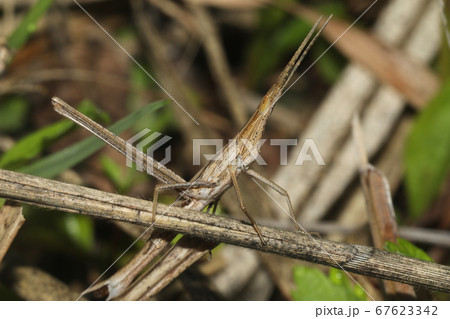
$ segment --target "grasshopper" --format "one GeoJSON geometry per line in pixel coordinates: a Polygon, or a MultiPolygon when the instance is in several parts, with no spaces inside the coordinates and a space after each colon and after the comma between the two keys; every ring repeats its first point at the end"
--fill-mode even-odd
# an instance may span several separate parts
{"type": "MultiPolygon", "coordinates": [[[[82,114],[57,97],[52,98],[52,103],[55,111],[68,118],[86,129],[120,152],[132,161],[147,168],[147,172],[163,183],[155,186],[153,194],[153,224],[155,220],[159,192],[170,190],[177,190],[184,201],[173,204],[188,209],[200,211],[207,207],[215,209],[218,200],[226,190],[233,187],[242,210],[250,221],[263,244],[267,243],[258,226],[245,207],[237,181],[238,176],[242,173],[246,173],[265,184],[283,196],[286,200],[291,217],[294,217],[294,211],[287,191],[248,167],[256,160],[262,144],[259,143],[270,115],[278,99],[283,95],[292,76],[331,17],[331,15],[314,36],[321,19],[317,21],[299,47],[276,81],[262,99],[252,116],[236,136],[205,165],[191,180],[187,181],[155,160],[135,148],[122,139],[82,114]]],[[[113,296],[110,293],[110,298],[120,294],[131,281],[128,277],[126,282],[115,286],[120,286],[113,296]]],[[[124,272],[129,275],[138,273],[147,265],[141,265],[137,268],[124,272]]],[[[149,247],[143,247],[142,251],[149,251],[149,247]]],[[[119,278],[124,279],[126,275],[122,274],[119,278]]]]}

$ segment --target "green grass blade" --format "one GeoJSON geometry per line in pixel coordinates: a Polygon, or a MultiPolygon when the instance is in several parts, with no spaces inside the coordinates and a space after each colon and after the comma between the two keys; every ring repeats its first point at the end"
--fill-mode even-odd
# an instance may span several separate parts
{"type": "Polygon", "coordinates": [[[38,0],[28,12],[24,18],[15,30],[9,37],[7,40],[7,43],[10,48],[14,50],[19,50],[26,42],[30,36],[36,29],[37,24],[39,20],[47,11],[50,6],[55,0],[38,0]]]}
{"type": "MultiPolygon", "coordinates": [[[[93,136],[40,160],[28,166],[21,169],[20,172],[52,179],[54,177],[63,171],[72,167],[91,155],[101,148],[105,144],[95,136],[93,136]]],[[[156,110],[166,104],[168,101],[159,101],[153,103],[134,112],[107,128],[114,133],[119,134],[128,128],[145,115],[156,110]]]]}
{"type": "Polygon", "coordinates": [[[73,123],[67,120],[61,120],[45,127],[29,135],[22,139],[17,143],[0,158],[0,168],[13,169],[27,161],[31,160],[41,153],[46,142],[55,140],[70,130],[74,125],[73,123]]]}
{"type": "MultiPolygon", "coordinates": [[[[59,138],[73,128],[76,124],[71,121],[65,119],[46,126],[29,134],[21,139],[10,149],[0,156],[0,168],[14,170],[22,167],[39,155],[40,155],[46,146],[59,138]]],[[[88,116],[92,116],[96,118],[101,116],[97,112],[97,108],[89,101],[85,100],[80,103],[78,110],[82,113],[88,116]]]]}

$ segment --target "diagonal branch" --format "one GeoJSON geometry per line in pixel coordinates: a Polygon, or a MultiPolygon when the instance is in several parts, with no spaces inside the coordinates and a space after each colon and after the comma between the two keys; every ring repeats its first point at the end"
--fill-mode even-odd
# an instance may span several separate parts
{"type": "Polygon", "coordinates": [[[22,214],[22,207],[19,205],[10,203],[7,201],[0,209],[0,264],[3,258],[10,247],[12,243],[18,232],[25,220],[22,214]]]}
{"type": "MultiPolygon", "coordinates": [[[[295,233],[261,226],[261,231],[267,242],[263,245],[251,225],[233,219],[215,216],[175,207],[168,208],[166,205],[158,205],[156,228],[181,233],[211,242],[221,242],[335,267],[337,262],[347,271],[374,277],[396,281],[431,289],[450,292],[450,267],[411,258],[366,246],[348,244],[313,238],[304,233],[295,233]]],[[[0,169],[0,196],[21,202],[62,211],[87,215],[112,220],[116,220],[149,226],[152,219],[152,202],[104,192],[87,188],[0,169]]]]}

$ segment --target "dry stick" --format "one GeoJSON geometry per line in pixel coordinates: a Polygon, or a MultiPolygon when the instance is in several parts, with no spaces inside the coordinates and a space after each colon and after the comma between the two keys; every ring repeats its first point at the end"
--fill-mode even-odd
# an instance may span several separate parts
{"type": "MultiPolygon", "coordinates": [[[[385,45],[376,38],[357,28],[352,28],[343,40],[336,42],[336,48],[352,61],[363,65],[370,70],[373,75],[377,76],[380,82],[388,84],[396,89],[409,102],[417,109],[422,109],[440,87],[440,80],[433,72],[413,57],[412,58],[394,47],[385,45]]],[[[329,28],[324,30],[324,35],[331,42],[341,36],[348,26],[344,21],[334,19],[330,24],[329,28]]],[[[289,11],[306,18],[311,22],[316,20],[321,14],[307,7],[297,4],[288,8],[289,11]]]]}
{"type": "MultiPolygon", "coordinates": [[[[398,232],[399,237],[406,239],[409,241],[443,247],[446,248],[450,248],[450,231],[437,229],[425,228],[410,226],[400,226],[398,232]]],[[[345,236],[349,235],[358,231],[362,227],[359,225],[351,225],[332,221],[334,222],[323,222],[303,223],[302,226],[309,232],[313,232],[323,234],[345,236]]],[[[290,222],[270,219],[265,220],[261,219],[259,224],[276,228],[286,229],[290,226],[290,222]]],[[[363,210],[363,206],[359,209],[363,210]]]]}
{"type": "Polygon", "coordinates": [[[162,12],[166,15],[179,23],[188,31],[192,33],[197,33],[198,31],[195,20],[189,12],[176,3],[171,1],[147,0],[147,2],[156,7],[162,12]]]}
{"type": "Polygon", "coordinates": [[[239,126],[241,126],[246,122],[247,118],[245,110],[242,100],[238,94],[237,85],[232,77],[230,69],[228,65],[223,47],[220,42],[220,37],[216,27],[207,10],[201,6],[193,4],[190,7],[196,19],[198,28],[203,38],[203,42],[206,52],[209,64],[213,72],[214,77],[220,86],[225,99],[226,99],[235,123],[239,126]]]}
{"type": "Polygon", "coordinates": [[[6,66],[11,59],[11,52],[7,45],[5,40],[0,38],[0,76],[2,75],[6,68],[6,66]]]}
{"type": "MultiPolygon", "coordinates": [[[[145,167],[147,172],[159,180],[165,183],[185,183],[185,180],[150,157],[145,156],[141,151],[135,150],[123,140],[77,111],[60,99],[55,97],[52,102],[56,111],[62,115],[69,118],[76,123],[80,125],[104,141],[124,155],[130,160],[143,168],[145,167]]],[[[172,238],[158,236],[151,241],[146,241],[144,245],[136,255],[123,267],[110,278],[95,285],[96,281],[84,293],[100,290],[102,292],[107,290],[108,299],[117,297],[126,289],[132,281],[146,266],[150,262],[169,245],[172,238]]],[[[137,239],[146,240],[153,230],[149,226],[137,239]]],[[[170,263],[166,262],[163,264],[167,268],[170,263]]]]}
{"type": "MultiPolygon", "coordinates": [[[[15,267],[5,269],[7,270],[2,272],[2,281],[9,283],[12,291],[25,300],[34,301],[71,301],[77,298],[79,294],[70,287],[58,279],[43,271],[37,268],[28,266],[13,266],[15,267]]],[[[88,299],[82,298],[85,302],[88,299]]]]}
{"type": "MultiPolygon", "coordinates": [[[[326,169],[326,174],[318,175],[320,170],[312,165],[300,167],[305,171],[294,172],[305,181],[302,185],[289,185],[289,181],[283,183],[276,177],[275,181],[289,188],[298,189],[297,194],[302,194],[301,198],[292,198],[294,206],[301,201],[302,207],[300,219],[310,221],[321,218],[343,192],[356,175],[357,169],[354,159],[353,145],[349,139],[345,139],[345,135],[348,130],[348,122],[353,114],[364,106],[365,110],[362,121],[366,143],[367,151],[370,157],[380,148],[391,132],[405,106],[404,98],[391,87],[383,85],[374,91],[369,89],[366,93],[375,92],[372,96],[368,95],[370,102],[365,99],[355,98],[362,90],[359,84],[366,82],[361,78],[345,88],[339,85],[333,89],[341,88],[341,92],[336,91],[333,98],[327,99],[303,135],[304,137],[313,138],[327,164],[326,169]],[[339,116],[338,120],[329,119],[333,117],[339,116]],[[308,194],[307,201],[304,194],[308,194]],[[321,182],[317,184],[319,177],[321,182]]],[[[425,64],[433,57],[439,45],[438,24],[433,17],[437,17],[436,8],[430,3],[417,22],[415,19],[415,28],[404,41],[403,49],[406,54],[410,55],[425,64]],[[422,40],[427,42],[426,48],[422,48],[422,40]]],[[[384,28],[384,38],[390,34],[391,24],[399,22],[398,12],[406,13],[402,6],[390,23],[386,23],[389,27],[384,28]]],[[[287,174],[285,178],[289,178],[298,167],[285,166],[290,170],[281,169],[279,173],[287,174]]],[[[373,76],[367,73],[364,77],[375,83],[373,76]]],[[[404,4],[410,1],[396,1],[404,4]]],[[[298,154],[294,148],[294,154],[298,154]]]]}
{"type": "MultiPolygon", "coordinates": [[[[231,185],[231,178],[228,172],[230,167],[234,170],[237,164],[246,167],[252,162],[254,158],[243,145],[245,141],[251,142],[252,149],[258,149],[257,143],[261,137],[266,122],[276,101],[282,93],[292,75],[303,59],[309,48],[317,37],[321,30],[311,39],[313,33],[319,22],[317,22],[284,70],[277,81],[263,99],[252,117],[236,137],[237,144],[228,144],[221,152],[226,155],[223,161],[212,161],[195,175],[191,181],[207,181],[212,179],[217,180],[217,185],[209,189],[200,190],[200,197],[192,193],[196,190],[189,190],[191,198],[206,198],[202,200],[192,200],[184,207],[200,210],[217,198],[231,185]],[[226,151],[237,147],[237,153],[226,151]],[[232,157],[239,155],[239,159],[232,157]]],[[[183,238],[179,244],[166,256],[160,267],[138,282],[122,299],[137,299],[148,298],[166,285],[194,262],[203,256],[211,247],[200,242],[193,244],[183,238]],[[163,273],[164,277],[158,274],[163,273]],[[186,248],[182,244],[187,244],[186,248]]],[[[139,9],[137,4],[135,9],[138,15],[139,9]]],[[[258,232],[262,241],[261,233],[258,232]]],[[[326,21],[322,28],[326,26],[326,21]]]]}
{"type": "MultiPolygon", "coordinates": [[[[157,195],[160,189],[185,189],[182,194],[189,200],[182,206],[199,211],[219,198],[222,193],[232,186],[231,177],[236,176],[242,171],[246,171],[247,167],[255,160],[254,150],[258,151],[261,145],[259,142],[266,123],[277,100],[282,94],[292,75],[296,70],[312,45],[328,22],[331,16],[314,36],[314,33],[320,21],[319,19],[313,27],[277,80],[262,100],[251,119],[237,135],[235,139],[236,143],[230,143],[211,161],[187,183],[180,177],[163,166],[155,164],[153,159],[142,156],[137,160],[139,154],[144,155],[137,151],[130,159],[138,165],[142,166],[141,160],[146,160],[147,172],[168,185],[159,185],[155,187],[153,211],[157,208],[157,195]]],[[[186,248],[181,245],[186,240],[182,239],[180,244],[169,252],[165,257],[163,265],[136,284],[134,291],[140,291],[132,297],[126,295],[132,299],[138,299],[155,293],[207,252],[211,247],[199,244],[186,248]],[[191,248],[201,246],[201,250],[191,248]],[[166,274],[165,276],[157,275],[161,273],[166,274]]],[[[53,98],[55,110],[89,130],[121,153],[129,157],[128,145],[122,140],[75,110],[58,98],[53,98]]],[[[145,263],[138,264],[134,261],[142,259],[141,252],[151,248],[151,243],[146,242],[145,247],[126,265],[127,269],[120,271],[106,281],[90,287],[87,291],[96,290],[107,285],[110,298],[119,296],[131,281],[124,282],[124,278],[133,279],[127,274],[136,273],[137,267],[145,267],[145,263]],[[111,294],[111,288],[115,291],[111,294]]],[[[264,241],[261,233],[251,217],[247,214],[263,243],[264,241]]],[[[169,242],[164,238],[158,238],[157,247],[169,242]]]]}
{"type": "Polygon", "coordinates": [[[22,214],[22,206],[7,201],[0,210],[0,263],[8,250],[12,242],[25,220],[22,214]]]}
{"type": "MultiPolygon", "coordinates": [[[[238,88],[239,100],[232,102],[235,98],[236,90],[234,82],[228,83],[231,79],[229,68],[224,59],[223,48],[220,47],[220,43],[212,44],[205,38],[207,54],[211,56],[211,67],[216,74],[222,69],[226,69],[222,74],[223,79],[218,78],[224,90],[224,93],[229,101],[229,104],[242,105],[243,109],[235,107],[234,113],[236,113],[235,118],[239,117],[239,113],[247,114],[253,112],[255,104],[259,103],[261,96],[256,96],[242,88],[238,88]]],[[[190,13],[174,2],[169,1],[147,0],[147,2],[158,8],[163,13],[179,23],[190,33],[195,37],[200,38],[202,29],[198,27],[201,21],[196,22],[190,13]]],[[[281,106],[281,102],[278,102],[278,111],[270,116],[275,127],[280,126],[289,133],[297,134],[300,126],[298,113],[281,106]]],[[[212,113],[207,115],[214,118],[214,120],[204,120],[211,126],[217,125],[216,129],[218,129],[228,133],[230,125],[226,125],[226,120],[212,113]]],[[[210,38],[212,33],[217,33],[214,27],[206,25],[214,22],[207,20],[205,25],[208,29],[212,27],[214,30],[206,35],[210,38]]],[[[203,113],[208,113],[208,110],[203,110],[200,119],[203,113]]],[[[197,3],[192,5],[198,6],[200,4],[197,3]]],[[[215,38],[212,42],[218,42],[215,38]]],[[[240,122],[235,120],[236,124],[240,122]]]]}
{"type": "MultiPolygon", "coordinates": [[[[191,181],[201,180],[210,180],[214,175],[217,182],[215,188],[223,190],[231,186],[231,176],[237,172],[231,173],[230,168],[234,171],[237,163],[242,162],[245,167],[250,164],[254,159],[250,151],[242,146],[245,141],[250,142],[253,150],[258,146],[252,144],[257,143],[261,137],[262,132],[271,110],[274,106],[274,102],[281,93],[288,82],[292,74],[301,62],[312,44],[317,37],[320,31],[313,37],[312,36],[319,22],[317,22],[300,46],[289,63],[281,74],[278,81],[275,83],[260,103],[257,110],[247,124],[238,134],[235,139],[236,143],[231,143],[224,147],[220,154],[224,155],[222,160],[212,161],[195,175],[191,181]],[[233,158],[239,153],[239,159],[236,163],[236,158],[233,158]]],[[[189,266],[208,252],[214,246],[200,242],[183,238],[181,242],[166,256],[163,264],[157,269],[151,272],[124,295],[120,297],[123,300],[129,300],[146,299],[155,294],[189,266]]],[[[200,202],[192,202],[191,208],[196,209],[203,208],[200,202]]],[[[262,237],[258,227],[253,223],[254,227],[262,242],[266,241],[262,237]]],[[[207,198],[217,198],[218,194],[214,192],[214,188],[211,188],[212,193],[207,198]]],[[[204,197],[207,190],[202,190],[204,197]]],[[[325,27],[326,22],[322,27],[325,27]]]]}
{"type": "MultiPolygon", "coordinates": [[[[400,226],[398,230],[398,236],[407,240],[413,242],[438,246],[446,248],[450,248],[450,231],[446,230],[408,226],[400,226]]],[[[344,224],[339,221],[321,221],[319,222],[303,223],[302,226],[309,232],[331,235],[347,236],[358,231],[365,225],[367,221],[360,224],[348,222],[344,224]]],[[[259,218],[259,223],[265,226],[282,229],[287,229],[292,225],[287,221],[282,221],[275,219],[263,219],[259,218]]],[[[359,209],[362,211],[365,209],[363,204],[360,208],[358,204],[359,209]]],[[[357,216],[361,219],[364,219],[364,216],[357,216]]],[[[350,206],[349,209],[357,210],[350,206]]],[[[364,212],[360,215],[366,214],[364,212]]]]}
{"type": "Polygon", "coordinates": [[[437,0],[439,3],[441,10],[441,16],[442,24],[447,43],[447,45],[450,49],[450,32],[448,28],[448,24],[447,19],[445,13],[445,4],[443,0],[437,0]]]}
{"type": "MultiPolygon", "coordinates": [[[[252,226],[238,220],[215,216],[175,207],[170,208],[160,203],[157,213],[158,217],[155,227],[162,230],[182,233],[195,238],[201,238],[207,242],[221,242],[335,267],[337,262],[347,271],[384,279],[392,280],[430,289],[450,292],[450,267],[416,259],[365,246],[340,243],[322,239],[314,239],[302,233],[296,233],[265,227],[260,227],[267,240],[266,245],[262,244],[252,226]]],[[[130,197],[113,194],[83,187],[4,170],[0,170],[0,196],[37,206],[112,220],[122,221],[149,226],[152,218],[152,202],[130,197]]]]}
{"type": "MultiPolygon", "coordinates": [[[[131,1],[131,4],[135,18],[136,23],[139,33],[142,37],[146,48],[146,54],[153,67],[152,71],[157,75],[162,86],[168,90],[189,112],[196,120],[200,118],[198,110],[196,106],[197,102],[193,99],[190,93],[192,89],[187,82],[181,76],[173,62],[169,58],[167,41],[158,33],[151,20],[145,14],[145,8],[142,0],[138,1],[131,1]]],[[[174,109],[175,116],[178,121],[184,137],[186,141],[190,141],[194,138],[201,138],[205,135],[209,137],[214,136],[212,132],[202,124],[201,128],[197,125],[193,125],[192,120],[183,113],[180,108],[176,107],[174,109]]]]}
{"type": "MultiPolygon", "coordinates": [[[[188,89],[181,79],[176,70],[167,58],[167,54],[165,54],[166,43],[159,35],[151,23],[143,14],[144,10],[143,1],[133,1],[132,3],[138,27],[142,31],[142,35],[145,41],[151,49],[153,59],[158,62],[153,64],[158,68],[160,76],[162,77],[162,84],[177,94],[177,98],[181,100],[183,104],[191,101],[189,94],[187,93],[188,89]]],[[[181,246],[187,239],[182,238],[175,248],[171,250],[169,254],[164,256],[164,262],[160,262],[155,270],[148,274],[145,278],[141,278],[136,284],[147,284],[147,290],[156,285],[162,286],[166,285],[192,264],[188,262],[181,266],[176,256],[184,253],[185,247],[181,246]],[[174,264],[178,266],[177,270],[172,268],[174,264]]],[[[186,122],[184,115],[179,117],[186,136],[186,140],[207,136],[214,137],[215,135],[210,131],[206,132],[203,126],[201,131],[190,123],[186,122]]],[[[116,296],[122,293],[123,289],[112,289],[111,283],[117,282],[116,278],[120,283],[122,275],[126,270],[121,270],[108,279],[90,288],[89,291],[95,291],[96,287],[107,285],[109,290],[109,294],[108,298],[113,298],[113,292],[116,292],[116,296]]],[[[144,266],[153,253],[147,253],[141,249],[125,267],[133,269],[136,265],[140,269],[138,262],[142,262],[144,266]]],[[[171,238],[155,237],[153,241],[157,250],[161,250],[170,245],[171,238]]],[[[202,252],[195,248],[191,250],[193,254],[198,254],[199,258],[213,248],[213,246],[207,248],[202,252]]],[[[134,287],[131,291],[136,291],[138,287],[134,287]]],[[[197,247],[203,247],[200,242],[197,247]]],[[[151,252],[153,247],[148,247],[151,252]]],[[[145,246],[151,245],[147,242],[145,246]]],[[[134,278],[128,277],[128,280],[134,278]]]]}
{"type": "MultiPolygon", "coordinates": [[[[236,143],[229,143],[217,155],[215,159],[211,161],[191,179],[189,183],[168,169],[136,150],[135,154],[130,156],[130,151],[124,140],[115,136],[110,132],[80,113],[58,98],[53,98],[52,102],[56,111],[67,117],[90,131],[104,141],[136,163],[139,167],[143,166],[147,167],[147,173],[157,178],[166,185],[156,185],[154,193],[153,211],[156,211],[158,193],[162,189],[168,189],[185,190],[181,193],[188,199],[182,206],[199,211],[219,198],[222,193],[232,186],[231,180],[241,172],[247,171],[247,167],[256,159],[254,152],[259,150],[261,137],[266,123],[277,100],[282,94],[292,75],[300,64],[310,48],[328,22],[331,16],[314,36],[314,33],[320,21],[318,20],[279,77],[277,81],[262,100],[251,119],[237,135],[235,139],[236,143]],[[142,161],[146,161],[144,166],[142,161]]],[[[197,243],[186,248],[182,246],[187,239],[182,239],[179,245],[172,249],[164,257],[165,261],[162,266],[151,272],[141,280],[122,298],[135,300],[147,297],[155,293],[213,247],[197,243]]],[[[87,291],[95,291],[107,286],[110,298],[118,297],[132,280],[131,274],[137,274],[139,267],[145,267],[145,262],[136,263],[150,255],[152,243],[146,242],[144,247],[126,266],[105,282],[89,287],[87,291]],[[146,256],[142,256],[142,252],[146,252],[146,256]]],[[[261,233],[253,220],[244,209],[241,201],[242,208],[251,221],[262,242],[265,242],[261,233]]],[[[169,243],[166,238],[157,238],[156,246],[163,247],[169,243]]],[[[236,187],[235,177],[232,184],[236,187]]],[[[143,236],[147,237],[144,232],[139,238],[143,236]]]]}
{"type": "MultiPolygon", "coordinates": [[[[377,167],[383,171],[388,178],[391,192],[395,193],[399,186],[403,177],[403,167],[402,162],[404,145],[412,124],[410,117],[403,117],[396,126],[395,130],[391,132],[391,137],[383,149],[375,163],[377,167]]],[[[337,222],[342,227],[350,227],[357,229],[367,225],[368,219],[365,210],[366,205],[361,189],[358,189],[353,191],[341,209],[337,222]]],[[[336,234],[328,239],[343,241],[344,237],[336,234]]],[[[368,136],[366,134],[364,139],[367,143],[368,136]]],[[[408,240],[415,241],[414,238],[409,237],[408,240]]],[[[447,241],[450,245],[450,236],[447,241]]]]}
{"type": "MultiPolygon", "coordinates": [[[[327,164],[334,158],[347,134],[352,115],[366,105],[368,100],[375,94],[375,98],[380,99],[380,92],[377,88],[377,79],[370,72],[353,62],[347,67],[319,107],[311,120],[298,138],[300,142],[307,138],[312,138],[319,149],[322,156],[327,164]]],[[[433,37],[434,30],[426,29],[411,31],[411,25],[417,25],[417,16],[423,12],[423,6],[428,2],[424,0],[416,1],[406,0],[392,0],[380,16],[374,27],[376,35],[391,45],[398,46],[407,40],[408,34],[416,37],[420,34],[423,40],[428,43],[426,39],[433,37]]],[[[316,192],[319,179],[324,176],[324,168],[319,166],[312,162],[307,162],[301,166],[289,165],[279,169],[273,180],[292,192],[291,200],[294,207],[306,206],[311,200],[311,191],[316,192]],[[297,179],[291,179],[294,174],[297,179]],[[297,184],[296,180],[303,180],[297,184]]],[[[316,216],[321,214],[312,213],[317,207],[322,208],[324,200],[328,203],[332,187],[323,197],[317,196],[316,206],[311,204],[311,214],[303,215],[301,221],[317,220],[316,216]]],[[[294,163],[301,149],[302,143],[295,147],[291,148],[291,155],[288,163],[294,163]]],[[[333,185],[340,185],[339,189],[344,189],[341,176],[333,185]]],[[[393,99],[385,99],[384,105],[391,105],[393,99]]],[[[374,142],[374,150],[379,148],[380,142],[374,142]]],[[[428,47],[418,50],[422,52],[428,52],[428,47]]],[[[371,134],[372,138],[379,137],[378,130],[376,134],[371,134]]],[[[429,60],[429,58],[421,58],[422,61],[429,60]]],[[[344,36],[340,41],[346,40],[344,36]]],[[[332,205],[327,203],[327,207],[332,205]]]]}
{"type": "MultiPolygon", "coordinates": [[[[360,178],[365,197],[368,216],[372,239],[375,247],[379,249],[384,249],[386,241],[396,242],[398,237],[398,229],[390,191],[388,182],[383,173],[368,163],[367,154],[365,150],[364,141],[360,120],[355,114],[352,124],[352,131],[356,146],[357,152],[360,158],[360,178]]],[[[410,298],[415,299],[416,295],[412,287],[401,283],[383,280],[383,284],[386,294],[390,296],[396,296],[403,299],[406,295],[410,298]]]]}
{"type": "Polygon", "coordinates": [[[450,248],[450,233],[448,230],[434,229],[405,226],[399,227],[399,237],[406,239],[410,241],[428,244],[446,248],[450,248]]]}

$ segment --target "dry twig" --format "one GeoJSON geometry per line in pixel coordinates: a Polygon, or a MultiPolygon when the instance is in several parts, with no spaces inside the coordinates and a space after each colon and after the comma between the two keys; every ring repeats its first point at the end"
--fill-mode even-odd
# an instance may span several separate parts
{"type": "Polygon", "coordinates": [[[25,221],[25,220],[22,214],[22,206],[7,201],[0,210],[0,263],[8,250],[19,229],[25,221]]]}
{"type": "Polygon", "coordinates": [[[238,94],[237,86],[234,79],[232,77],[230,69],[227,62],[224,50],[219,40],[220,37],[214,23],[207,10],[201,6],[196,5],[192,5],[191,9],[196,19],[198,27],[203,38],[203,43],[205,48],[209,63],[213,72],[214,77],[220,86],[224,97],[226,99],[235,123],[239,126],[241,126],[246,122],[247,118],[244,106],[242,101],[238,94]]]}
{"type": "MultiPolygon", "coordinates": [[[[12,290],[19,296],[25,300],[34,301],[69,301],[74,300],[78,297],[79,293],[72,290],[69,286],[40,269],[28,266],[16,266],[9,269],[7,269],[5,274],[1,274],[6,276],[5,281],[9,283],[12,290]]],[[[86,300],[84,297],[80,300],[86,300]]]]}
{"type": "MultiPolygon", "coordinates": [[[[405,99],[391,87],[383,85],[378,87],[376,77],[355,63],[349,65],[322,104],[299,139],[312,138],[320,150],[322,156],[327,164],[325,176],[323,167],[319,166],[312,162],[300,166],[290,165],[283,167],[277,172],[274,181],[293,192],[291,199],[294,206],[303,208],[300,217],[302,221],[311,221],[320,219],[343,192],[356,174],[357,169],[354,159],[353,145],[349,139],[345,139],[352,115],[367,105],[362,122],[367,151],[370,158],[379,149],[388,136],[405,106],[405,99]],[[302,179],[302,184],[296,181],[302,179]],[[293,174],[297,179],[292,179],[293,174]]],[[[435,21],[438,13],[434,4],[423,0],[406,1],[397,0],[390,3],[380,17],[375,27],[375,33],[381,39],[392,45],[402,44],[405,52],[424,63],[432,58],[439,46],[438,25],[435,21]],[[424,41],[428,42],[426,48],[421,45],[424,41]]],[[[293,164],[302,144],[292,149],[292,158],[288,161],[293,164]]]]}
{"type": "MultiPolygon", "coordinates": [[[[176,207],[169,207],[158,204],[156,228],[185,234],[193,238],[202,238],[206,243],[222,242],[285,256],[336,267],[338,264],[348,271],[384,279],[392,280],[431,289],[450,292],[450,267],[411,258],[370,247],[334,242],[322,239],[315,239],[303,233],[295,233],[264,227],[260,227],[267,240],[266,246],[262,243],[252,226],[237,220],[215,216],[176,207]]],[[[152,202],[109,193],[14,172],[0,170],[0,196],[38,206],[112,220],[117,220],[149,226],[152,220],[152,202]]]]}
{"type": "MultiPolygon", "coordinates": [[[[353,136],[357,147],[357,152],[360,156],[360,178],[365,197],[368,216],[372,239],[375,247],[379,249],[384,249],[386,241],[396,242],[398,237],[398,228],[395,216],[389,185],[386,178],[383,173],[367,162],[367,156],[364,145],[364,140],[359,119],[356,115],[353,120],[352,127],[353,136]]],[[[417,298],[414,290],[411,286],[386,280],[383,280],[383,285],[387,295],[396,296],[403,298],[406,296],[413,299],[417,298]]]]}
{"type": "MultiPolygon", "coordinates": [[[[340,40],[336,42],[336,48],[351,60],[364,66],[383,83],[389,85],[394,88],[409,102],[418,109],[423,108],[430,99],[434,96],[441,84],[439,78],[429,69],[418,61],[413,52],[403,52],[392,46],[387,46],[375,37],[354,27],[346,33],[340,40]]],[[[339,38],[345,32],[348,27],[346,23],[337,19],[332,20],[329,27],[325,30],[324,35],[332,42],[339,38]]],[[[307,19],[311,22],[315,21],[321,14],[302,5],[295,5],[288,8],[290,12],[294,11],[297,14],[307,19]]]]}

